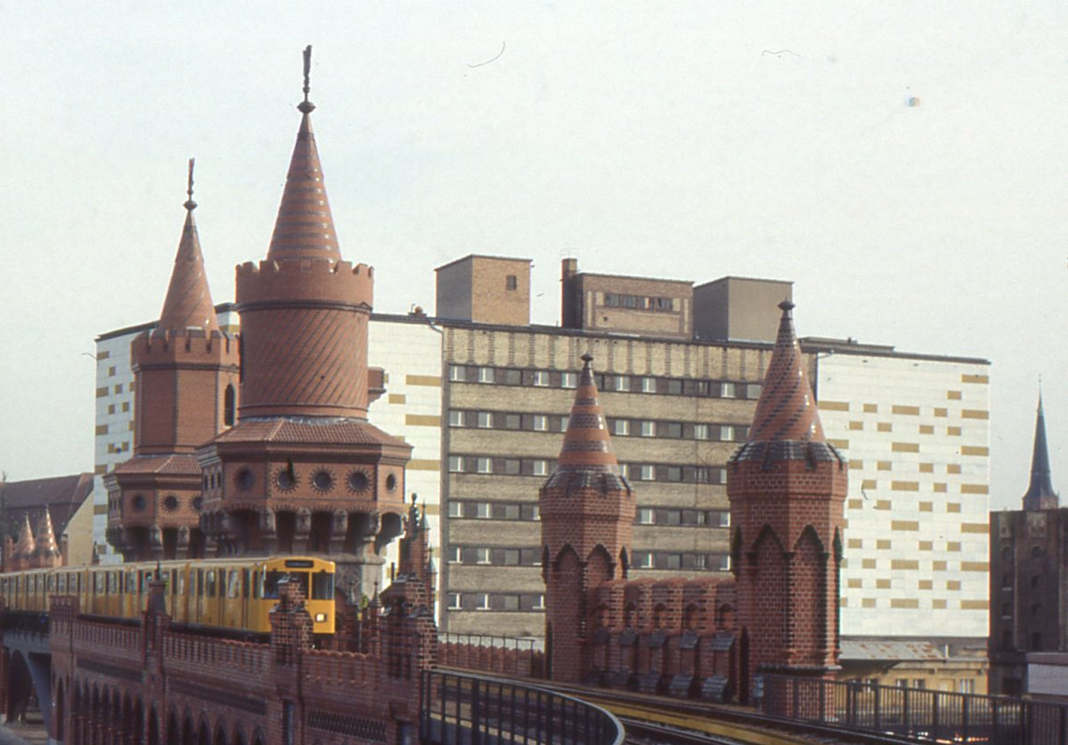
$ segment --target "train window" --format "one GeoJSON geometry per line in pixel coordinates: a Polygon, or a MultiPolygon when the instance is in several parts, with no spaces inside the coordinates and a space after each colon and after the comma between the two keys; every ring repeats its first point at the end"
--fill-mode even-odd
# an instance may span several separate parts
{"type": "Polygon", "coordinates": [[[251,575],[252,595],[253,599],[260,599],[263,595],[263,588],[261,584],[262,576],[259,572],[254,571],[251,575]]]}
{"type": "Polygon", "coordinates": [[[196,596],[203,596],[204,592],[204,571],[201,569],[196,569],[196,596]]]}
{"type": "Polygon", "coordinates": [[[216,597],[216,571],[210,568],[206,573],[206,590],[205,595],[208,597],[216,597]]]}
{"type": "Polygon", "coordinates": [[[239,575],[236,569],[228,571],[226,594],[228,598],[235,598],[239,597],[240,589],[238,581],[239,575]]]}
{"type": "Polygon", "coordinates": [[[249,597],[250,579],[250,574],[248,569],[241,569],[242,596],[247,599],[249,597]]]}
{"type": "Polygon", "coordinates": [[[321,600],[331,600],[334,596],[334,575],[326,571],[319,571],[312,574],[312,599],[321,600]]]}
{"type": "Polygon", "coordinates": [[[126,592],[130,594],[136,594],[138,585],[136,572],[131,571],[126,573],[126,592]]]}
{"type": "Polygon", "coordinates": [[[57,588],[58,592],[66,592],[66,573],[61,573],[57,578],[57,588]]]}
{"type": "Polygon", "coordinates": [[[174,585],[176,594],[185,596],[185,573],[181,571],[178,571],[174,585]]]}
{"type": "Polygon", "coordinates": [[[53,574],[49,574],[47,577],[47,588],[49,592],[54,592],[56,589],[56,576],[53,574]]]}
{"type": "Polygon", "coordinates": [[[282,578],[286,576],[286,572],[272,571],[265,572],[265,578],[262,596],[266,599],[278,599],[278,583],[282,578]]]}

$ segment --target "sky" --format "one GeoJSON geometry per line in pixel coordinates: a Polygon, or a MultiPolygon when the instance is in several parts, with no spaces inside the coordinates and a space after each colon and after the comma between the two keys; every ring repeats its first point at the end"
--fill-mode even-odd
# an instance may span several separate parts
{"type": "Polygon", "coordinates": [[[434,306],[434,267],[472,252],[533,259],[533,318],[538,323],[558,324],[560,258],[576,256],[581,270],[706,281],[730,274],[793,280],[799,334],[855,338],[915,352],[991,359],[991,507],[1016,507],[1027,485],[1039,376],[1042,380],[1055,486],[1068,495],[1068,324],[1060,304],[1068,295],[1068,6],[1060,0],[881,3],[847,0],[646,3],[615,2],[106,3],[5,4],[0,11],[0,84],[5,102],[3,232],[0,242],[0,469],[17,480],[93,469],[94,336],[158,317],[181,232],[187,158],[196,156],[196,216],[215,302],[233,300],[234,265],[264,256],[299,120],[303,46],[312,43],[313,120],[342,254],[376,267],[375,311],[397,313],[434,306]]]}

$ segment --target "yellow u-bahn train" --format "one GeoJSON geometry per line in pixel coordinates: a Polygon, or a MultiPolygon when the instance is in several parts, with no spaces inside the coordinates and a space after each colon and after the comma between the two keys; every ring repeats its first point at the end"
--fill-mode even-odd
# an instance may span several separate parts
{"type": "Polygon", "coordinates": [[[147,601],[149,585],[158,568],[165,584],[166,608],[174,623],[192,627],[222,628],[244,633],[265,634],[270,632],[269,612],[278,602],[278,582],[286,577],[300,584],[306,599],[305,607],[312,619],[314,634],[333,634],[335,629],[334,563],[317,557],[287,556],[283,557],[181,560],[92,566],[26,570],[0,574],[0,594],[8,610],[47,612],[50,595],[71,595],[79,597],[80,613],[115,618],[139,619],[147,601]]]}

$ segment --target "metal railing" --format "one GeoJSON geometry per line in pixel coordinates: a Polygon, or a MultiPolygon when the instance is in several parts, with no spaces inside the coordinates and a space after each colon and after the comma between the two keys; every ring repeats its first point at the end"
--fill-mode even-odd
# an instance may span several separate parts
{"type": "Polygon", "coordinates": [[[420,708],[420,742],[430,745],[622,745],[625,729],[617,718],[605,709],[570,696],[537,686],[460,672],[429,670],[423,672],[420,708]]]}
{"type": "Polygon", "coordinates": [[[519,651],[544,652],[544,639],[535,637],[510,637],[473,633],[439,632],[438,637],[440,643],[464,644],[473,646],[512,649],[519,651]]]}
{"type": "Polygon", "coordinates": [[[765,673],[759,707],[766,714],[793,720],[815,722],[846,729],[889,735],[917,743],[938,742],[960,742],[987,745],[1068,745],[1068,705],[1020,698],[958,693],[925,689],[878,685],[857,681],[834,681],[765,673]]]}

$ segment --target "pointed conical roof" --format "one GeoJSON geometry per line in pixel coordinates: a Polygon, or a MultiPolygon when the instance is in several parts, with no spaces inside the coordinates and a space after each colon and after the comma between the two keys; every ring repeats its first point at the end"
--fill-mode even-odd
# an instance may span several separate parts
{"type": "Polygon", "coordinates": [[[1054,509],[1059,506],[1059,498],[1052,486],[1050,462],[1046,434],[1042,399],[1040,394],[1038,404],[1034,439],[1030,482],[1029,487],[1023,498],[1023,506],[1025,510],[1054,509]]]}
{"type": "Polygon", "coordinates": [[[193,212],[197,205],[192,199],[192,173],[193,161],[190,160],[188,199],[184,204],[187,213],[167,293],[161,313],[158,331],[184,332],[189,327],[203,328],[206,332],[218,329],[218,324],[207,280],[203,258],[193,212]]]}
{"type": "Polygon", "coordinates": [[[32,532],[28,512],[24,516],[23,524],[20,530],[19,537],[15,547],[15,557],[20,558],[27,558],[33,555],[35,544],[32,532]]]}
{"type": "Polygon", "coordinates": [[[46,507],[42,519],[39,523],[35,549],[35,555],[44,558],[53,558],[60,555],[60,550],[55,536],[50,514],[46,507]]]}
{"type": "Polygon", "coordinates": [[[629,489],[625,480],[621,477],[617,459],[612,451],[610,438],[603,410],[600,404],[591,366],[592,356],[587,354],[582,356],[583,366],[563,443],[554,472],[546,482],[545,488],[560,485],[571,487],[582,486],[597,486],[608,489],[629,489]]]}
{"type": "Polygon", "coordinates": [[[267,260],[325,259],[338,262],[341,256],[323,179],[323,175],[310,116],[315,107],[307,98],[307,83],[304,100],[298,107],[303,114],[291,160],[271,242],[267,256],[267,260]]]}
{"type": "Polygon", "coordinates": [[[777,338],[748,439],[752,442],[763,441],[801,441],[824,442],[825,438],[793,325],[791,311],[795,305],[789,301],[784,301],[778,305],[782,311],[777,338]]]}

